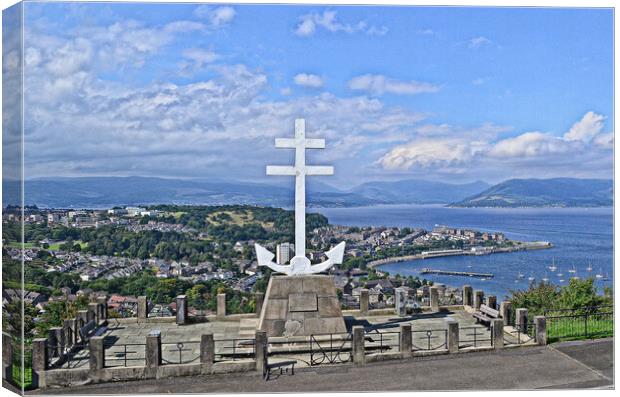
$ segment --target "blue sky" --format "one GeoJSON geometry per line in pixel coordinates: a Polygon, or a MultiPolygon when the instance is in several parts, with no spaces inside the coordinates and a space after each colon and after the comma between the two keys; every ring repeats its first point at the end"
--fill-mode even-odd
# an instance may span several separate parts
{"type": "Polygon", "coordinates": [[[264,181],[264,165],[291,162],[291,154],[273,148],[273,137],[292,135],[294,117],[306,117],[308,135],[327,138],[327,149],[307,155],[310,162],[335,164],[336,176],[323,181],[347,187],[367,180],[417,178],[464,182],[481,179],[492,183],[514,177],[611,177],[613,160],[613,12],[609,9],[263,6],[175,4],[117,4],[27,3],[25,9],[26,177],[108,175],[141,175],[171,177],[214,177],[264,181]]]}

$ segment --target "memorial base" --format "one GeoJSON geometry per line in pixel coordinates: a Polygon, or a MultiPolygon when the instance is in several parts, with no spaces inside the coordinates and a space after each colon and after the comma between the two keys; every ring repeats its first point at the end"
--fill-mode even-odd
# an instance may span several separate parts
{"type": "Polygon", "coordinates": [[[259,330],[266,332],[268,336],[303,336],[334,333],[347,333],[346,328],[332,275],[301,275],[299,276],[274,276],[270,278],[259,320],[259,330]]]}

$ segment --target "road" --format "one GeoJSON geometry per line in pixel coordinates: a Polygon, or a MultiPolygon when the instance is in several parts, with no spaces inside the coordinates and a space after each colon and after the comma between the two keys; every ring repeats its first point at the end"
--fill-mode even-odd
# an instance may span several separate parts
{"type": "Polygon", "coordinates": [[[41,394],[103,394],[182,393],[306,392],[351,391],[480,390],[498,390],[600,388],[613,388],[613,338],[590,341],[568,342],[545,346],[524,347],[499,351],[448,355],[382,362],[359,366],[348,364],[300,369],[294,376],[284,375],[265,382],[258,375],[250,373],[192,377],[99,384],[78,387],[35,391],[41,394]]]}

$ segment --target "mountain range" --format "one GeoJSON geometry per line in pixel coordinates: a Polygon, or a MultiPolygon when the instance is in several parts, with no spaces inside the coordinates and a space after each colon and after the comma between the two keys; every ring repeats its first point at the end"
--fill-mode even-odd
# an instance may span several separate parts
{"type": "Polygon", "coordinates": [[[452,206],[463,207],[539,207],[546,206],[569,207],[596,207],[613,205],[613,181],[600,179],[554,178],[550,179],[511,179],[490,187],[479,193],[452,204],[452,206]]]}
{"type": "MultiPolygon", "coordinates": [[[[613,194],[613,184],[611,180],[558,178],[541,180],[535,179],[512,179],[492,186],[482,181],[460,184],[410,179],[406,180],[369,182],[344,190],[317,181],[309,181],[307,188],[307,204],[312,207],[361,206],[383,204],[449,204],[460,207],[497,206],[612,206],[613,194]]],[[[292,207],[294,194],[293,186],[237,181],[194,179],[170,179],[150,177],[68,177],[25,180],[26,204],[47,208],[106,208],[125,205],[182,204],[204,205],[243,204],[285,207],[292,207]]],[[[3,205],[13,204],[18,182],[3,181],[3,205]]]]}

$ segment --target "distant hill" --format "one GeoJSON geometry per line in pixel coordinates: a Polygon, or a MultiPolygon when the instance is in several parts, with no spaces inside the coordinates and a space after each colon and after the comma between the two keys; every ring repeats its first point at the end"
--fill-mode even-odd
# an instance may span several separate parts
{"type": "Polygon", "coordinates": [[[410,179],[410,180],[375,182],[363,183],[350,191],[373,200],[378,203],[382,203],[401,204],[406,203],[429,204],[443,204],[458,201],[487,189],[490,185],[485,182],[480,181],[464,184],[453,184],[440,182],[410,179]]]}
{"type": "Polygon", "coordinates": [[[558,178],[552,179],[511,179],[490,187],[482,192],[471,196],[452,204],[452,206],[463,207],[542,207],[546,206],[567,207],[588,207],[613,206],[613,180],[592,179],[558,178]]]}
{"type": "MultiPolygon", "coordinates": [[[[542,206],[612,206],[612,181],[560,178],[547,180],[527,179],[512,179],[491,187],[484,182],[457,184],[419,180],[412,180],[368,182],[346,191],[341,190],[324,183],[310,180],[307,186],[307,206],[312,207],[345,207],[384,204],[450,204],[463,207],[491,206],[497,207],[542,206]]],[[[43,208],[109,208],[115,206],[169,204],[210,205],[233,204],[243,204],[282,207],[292,207],[294,202],[294,186],[279,182],[268,184],[238,181],[195,179],[188,180],[147,177],[81,177],[77,178],[51,178],[27,180],[25,184],[26,205],[36,205],[43,208]]],[[[15,204],[13,199],[19,183],[3,181],[3,205],[15,204]]]]}
{"type": "MultiPolygon", "coordinates": [[[[149,205],[166,203],[175,204],[213,205],[228,204],[243,204],[285,207],[292,207],[294,203],[293,185],[289,188],[273,185],[234,181],[198,180],[200,179],[184,180],[147,177],[80,177],[74,178],[33,179],[25,182],[25,205],[36,205],[43,208],[107,208],[119,205],[149,205]]],[[[371,205],[372,201],[352,193],[346,193],[325,187],[325,193],[317,192],[308,194],[307,202],[309,206],[371,205]]],[[[4,181],[3,186],[3,205],[14,204],[12,199],[15,195],[18,183],[4,181]]]]}

